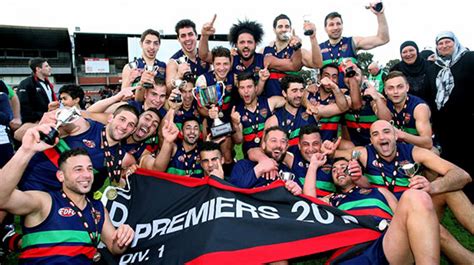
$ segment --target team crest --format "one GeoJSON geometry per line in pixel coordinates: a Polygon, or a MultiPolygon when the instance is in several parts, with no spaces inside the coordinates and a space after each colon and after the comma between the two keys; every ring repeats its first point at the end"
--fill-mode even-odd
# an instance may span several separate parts
{"type": "Polygon", "coordinates": [[[262,108],[260,111],[260,115],[264,116],[262,117],[267,117],[268,112],[267,108],[262,108]]]}
{"type": "Polygon", "coordinates": [[[317,101],[316,98],[310,98],[309,101],[312,105],[317,105],[317,101]]]}
{"type": "Polygon", "coordinates": [[[231,92],[232,90],[232,85],[230,84],[228,85],[226,85],[225,89],[227,92],[231,92]]]}
{"type": "Polygon", "coordinates": [[[241,65],[240,64],[236,66],[236,70],[238,71],[242,71],[246,69],[241,65]]]}
{"type": "Polygon", "coordinates": [[[341,51],[344,52],[346,52],[348,48],[348,44],[343,44],[341,47],[341,51]]]}
{"type": "Polygon", "coordinates": [[[200,155],[196,155],[195,160],[197,163],[200,163],[200,155]]]}
{"type": "Polygon", "coordinates": [[[206,68],[208,66],[207,62],[200,60],[200,64],[202,68],[206,68]]]}
{"type": "Polygon", "coordinates": [[[93,212],[93,213],[95,221],[98,222],[100,222],[101,216],[101,215],[100,211],[96,210],[93,212]]]}
{"type": "Polygon", "coordinates": [[[298,166],[301,167],[303,167],[304,166],[302,161],[300,161],[299,163],[298,161],[298,166]]]}
{"type": "Polygon", "coordinates": [[[363,188],[362,187],[359,191],[360,194],[365,195],[370,194],[372,190],[363,188]]]}
{"type": "Polygon", "coordinates": [[[68,207],[63,207],[58,210],[58,214],[63,217],[71,217],[75,215],[76,213],[72,208],[68,207]]]}
{"type": "Polygon", "coordinates": [[[376,167],[380,167],[376,159],[375,158],[372,162],[372,165],[376,167]]]}
{"type": "Polygon", "coordinates": [[[184,156],[180,156],[178,157],[178,161],[183,162],[185,161],[185,156],[183,155],[184,156]]]}
{"type": "Polygon", "coordinates": [[[329,174],[331,171],[332,170],[332,166],[330,164],[326,164],[322,166],[321,169],[325,174],[329,174]]]}
{"type": "Polygon", "coordinates": [[[248,121],[248,117],[249,116],[246,115],[242,116],[242,120],[243,122],[247,122],[248,121]]]}
{"type": "Polygon", "coordinates": [[[301,118],[306,121],[308,120],[309,116],[310,115],[306,112],[304,112],[301,114],[301,118]]]}
{"type": "Polygon", "coordinates": [[[411,114],[407,113],[406,112],[404,119],[405,124],[407,124],[411,119],[411,114]]]}
{"type": "Polygon", "coordinates": [[[321,49],[321,53],[323,53],[321,54],[329,52],[329,49],[328,48],[325,48],[321,49]]]}
{"type": "Polygon", "coordinates": [[[158,67],[158,69],[157,69],[160,75],[164,75],[165,73],[165,68],[163,67],[158,67]]]}
{"type": "Polygon", "coordinates": [[[95,142],[91,140],[83,139],[83,142],[86,147],[91,148],[95,148],[96,146],[95,142]]]}

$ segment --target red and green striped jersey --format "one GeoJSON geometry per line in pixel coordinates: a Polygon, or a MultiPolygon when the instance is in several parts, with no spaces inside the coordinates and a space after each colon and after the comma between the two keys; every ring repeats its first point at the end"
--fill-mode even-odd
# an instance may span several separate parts
{"type": "MultiPolygon", "coordinates": [[[[84,226],[82,220],[72,208],[67,200],[61,196],[61,191],[50,192],[52,200],[51,210],[47,218],[40,224],[34,227],[26,227],[22,225],[24,235],[22,239],[22,251],[20,255],[20,264],[92,264],[92,260],[93,256],[96,251],[96,246],[93,244],[88,232],[84,226]]],[[[85,219],[89,226],[89,230],[94,233],[98,231],[100,237],[105,217],[103,204],[99,201],[91,200],[82,211],[85,219]],[[96,212],[92,214],[91,202],[96,212]],[[95,225],[94,218],[97,218],[97,226],[95,225]]]]}

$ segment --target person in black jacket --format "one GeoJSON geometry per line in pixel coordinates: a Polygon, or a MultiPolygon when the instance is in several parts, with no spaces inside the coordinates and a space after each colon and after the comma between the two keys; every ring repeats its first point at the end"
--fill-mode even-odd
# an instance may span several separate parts
{"type": "MultiPolygon", "coordinates": [[[[432,115],[433,129],[441,145],[442,149],[441,156],[447,160],[459,166],[468,172],[472,177],[474,174],[474,165],[472,162],[472,156],[469,152],[474,149],[474,142],[471,131],[467,129],[467,126],[474,123],[474,110],[471,106],[474,95],[474,91],[473,87],[474,81],[474,53],[461,45],[454,33],[447,31],[439,33],[436,39],[436,53],[438,58],[432,66],[427,70],[425,84],[429,93],[430,91],[429,99],[432,115]],[[467,153],[462,152],[464,149],[467,153]]],[[[470,199],[472,203],[474,199],[474,185],[471,183],[463,189],[470,199]]]]}
{"type": "Polygon", "coordinates": [[[18,94],[21,106],[21,114],[23,122],[28,122],[35,123],[39,121],[44,113],[48,111],[48,105],[54,101],[58,101],[54,92],[52,83],[47,79],[51,74],[51,67],[45,58],[34,58],[29,61],[29,65],[33,72],[31,76],[20,82],[18,89],[18,94]]]}

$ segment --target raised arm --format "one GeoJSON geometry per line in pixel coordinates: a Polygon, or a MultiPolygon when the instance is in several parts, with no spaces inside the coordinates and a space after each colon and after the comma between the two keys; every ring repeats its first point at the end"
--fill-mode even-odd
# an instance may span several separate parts
{"type": "Polygon", "coordinates": [[[214,14],[212,21],[204,24],[201,31],[201,38],[199,42],[199,57],[204,61],[210,63],[212,63],[212,55],[210,51],[209,50],[209,38],[210,36],[215,34],[214,22],[215,22],[217,16],[218,15],[214,14]]]}
{"type": "MultiPolygon", "coordinates": [[[[16,189],[16,187],[20,180],[31,158],[38,152],[40,152],[52,147],[53,146],[48,145],[40,140],[40,132],[47,134],[54,125],[52,124],[43,124],[28,129],[23,138],[22,145],[16,153],[4,167],[0,171],[0,208],[16,215],[27,215],[35,213],[43,213],[50,210],[51,200],[47,193],[36,191],[23,192],[16,189]]],[[[44,214],[42,216],[44,220],[44,214]]]]}
{"type": "Polygon", "coordinates": [[[303,49],[302,51],[302,55],[303,65],[307,67],[314,68],[321,68],[322,66],[322,56],[319,44],[316,35],[316,27],[314,23],[310,22],[305,22],[304,25],[304,30],[312,30],[313,34],[309,36],[311,45],[311,52],[308,51],[303,49]]]}
{"type": "Polygon", "coordinates": [[[387,21],[384,12],[384,8],[379,12],[375,11],[371,6],[371,10],[377,17],[378,28],[376,36],[362,37],[354,37],[354,42],[356,50],[368,50],[388,43],[390,39],[389,34],[389,30],[387,21]]]}

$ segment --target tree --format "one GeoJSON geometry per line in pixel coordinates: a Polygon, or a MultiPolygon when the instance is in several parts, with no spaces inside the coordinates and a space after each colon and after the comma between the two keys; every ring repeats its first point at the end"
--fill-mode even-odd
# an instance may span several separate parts
{"type": "Polygon", "coordinates": [[[398,59],[393,59],[389,61],[388,61],[384,69],[385,69],[386,72],[389,72],[392,67],[400,62],[400,60],[398,59]]]}
{"type": "Polygon", "coordinates": [[[368,52],[363,52],[358,54],[358,61],[361,68],[363,74],[367,76],[369,75],[368,71],[368,67],[373,61],[373,54],[372,54],[368,52]]]}

